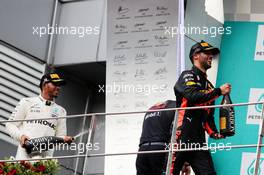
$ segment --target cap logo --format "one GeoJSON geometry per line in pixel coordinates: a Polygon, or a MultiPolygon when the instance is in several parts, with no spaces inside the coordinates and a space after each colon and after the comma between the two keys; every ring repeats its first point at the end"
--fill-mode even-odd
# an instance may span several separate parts
{"type": "Polygon", "coordinates": [[[50,74],[50,77],[53,79],[59,79],[60,78],[58,74],[50,74]]]}
{"type": "Polygon", "coordinates": [[[204,47],[209,47],[209,44],[207,43],[201,43],[201,46],[204,47]]]}

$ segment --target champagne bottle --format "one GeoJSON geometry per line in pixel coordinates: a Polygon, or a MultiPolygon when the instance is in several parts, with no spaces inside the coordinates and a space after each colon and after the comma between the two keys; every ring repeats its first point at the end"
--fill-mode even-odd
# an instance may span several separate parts
{"type": "Polygon", "coordinates": [[[53,149],[55,145],[60,143],[64,143],[64,142],[63,138],[59,137],[51,136],[45,136],[43,137],[35,138],[25,141],[25,144],[23,146],[28,154],[35,153],[40,153],[44,151],[46,151],[50,149],[53,149]]]}
{"type": "MultiPolygon", "coordinates": [[[[220,110],[220,134],[224,136],[231,136],[235,135],[235,112],[233,106],[228,106],[230,107],[221,107],[220,110]]],[[[224,95],[222,100],[221,105],[230,104],[232,104],[232,102],[229,94],[225,94],[227,95],[224,95]]]]}

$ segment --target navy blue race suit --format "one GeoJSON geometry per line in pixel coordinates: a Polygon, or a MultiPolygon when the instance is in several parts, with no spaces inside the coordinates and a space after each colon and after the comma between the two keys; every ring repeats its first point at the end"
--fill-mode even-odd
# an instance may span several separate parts
{"type": "MultiPolygon", "coordinates": [[[[174,90],[176,97],[176,101],[177,107],[182,107],[203,106],[214,105],[214,100],[221,95],[221,88],[214,88],[211,82],[207,79],[207,75],[198,68],[194,66],[191,70],[183,71],[175,85],[174,90]]],[[[197,148],[201,147],[206,146],[205,130],[210,136],[214,136],[214,134],[218,133],[214,120],[214,108],[204,108],[206,109],[186,110],[179,110],[178,116],[177,133],[177,138],[178,146],[182,148],[197,148]]],[[[180,152],[176,153],[176,159],[174,165],[174,175],[178,175],[179,174],[184,162],[188,162],[192,167],[196,175],[207,175],[216,174],[215,171],[210,152],[208,151],[192,151],[190,152],[180,152]]]]}
{"type": "MultiPolygon", "coordinates": [[[[169,149],[169,145],[171,137],[171,129],[172,123],[174,119],[175,111],[174,110],[170,111],[146,112],[143,123],[141,138],[140,137],[139,151],[145,151],[162,150],[169,149]]],[[[155,153],[153,154],[138,154],[136,162],[137,175],[161,175],[164,170],[165,171],[167,154],[165,153],[155,153]]],[[[176,101],[167,100],[168,101],[154,105],[149,109],[152,110],[162,109],[169,108],[176,108],[176,101]]]]}

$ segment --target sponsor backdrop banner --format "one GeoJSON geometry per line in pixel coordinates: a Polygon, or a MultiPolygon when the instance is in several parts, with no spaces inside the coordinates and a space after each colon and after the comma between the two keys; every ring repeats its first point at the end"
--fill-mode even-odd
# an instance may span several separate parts
{"type": "MultiPolygon", "coordinates": [[[[244,166],[242,166],[240,167],[241,171],[240,170],[241,175],[249,175],[254,174],[254,168],[256,160],[256,154],[254,153],[243,152],[242,155],[242,161],[244,166]]],[[[258,174],[260,175],[263,174],[264,166],[264,154],[261,154],[260,160],[259,163],[259,168],[260,170],[258,174]]]]}
{"type": "MultiPolygon", "coordinates": [[[[146,110],[154,103],[168,99],[175,99],[173,89],[174,84],[176,80],[176,35],[173,37],[165,33],[166,27],[177,26],[178,1],[168,0],[108,0],[108,8],[107,14],[108,18],[107,39],[107,66],[106,85],[105,89],[106,93],[106,111],[109,112],[135,111],[146,110]]],[[[105,129],[105,149],[106,153],[137,152],[142,127],[142,123],[144,114],[135,114],[137,115],[106,116],[105,129]]],[[[109,156],[105,157],[105,175],[136,175],[135,161],[136,155],[130,155],[128,156],[109,156]]]]}
{"type": "Polygon", "coordinates": [[[255,59],[256,60],[258,60],[263,61],[264,59],[264,25],[259,25],[258,30],[258,35],[256,43],[255,59]]]}
{"type": "MultiPolygon", "coordinates": [[[[226,22],[225,27],[232,26],[232,33],[229,35],[224,35],[222,39],[221,48],[221,53],[219,61],[219,66],[217,82],[217,87],[224,83],[228,82],[232,84],[232,89],[231,96],[233,103],[248,102],[252,102],[264,100],[264,83],[263,79],[264,71],[264,57],[263,59],[264,38],[263,23],[241,22],[226,22]]],[[[235,107],[236,127],[236,135],[220,141],[209,140],[209,143],[215,143],[220,145],[224,144],[227,145],[257,144],[259,127],[258,125],[260,121],[262,106],[260,105],[252,105],[254,106],[235,107]]],[[[217,172],[218,175],[253,175],[254,169],[254,164],[256,160],[256,148],[244,148],[242,149],[232,149],[228,151],[219,151],[212,154],[217,172]]],[[[259,174],[264,174],[264,160],[263,155],[261,156],[259,174]]],[[[219,117],[216,115],[216,122],[219,123],[219,117]]],[[[216,110],[216,114],[220,114],[218,110],[216,110]]]]}

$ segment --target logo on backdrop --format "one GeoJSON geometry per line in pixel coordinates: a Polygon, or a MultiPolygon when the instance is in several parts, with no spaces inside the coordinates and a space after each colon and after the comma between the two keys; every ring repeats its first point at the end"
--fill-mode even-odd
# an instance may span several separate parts
{"type": "MultiPolygon", "coordinates": [[[[253,175],[255,171],[255,167],[256,159],[254,159],[251,163],[247,170],[247,174],[249,175],[253,175]]],[[[264,158],[260,158],[259,162],[260,166],[263,162],[264,158]]],[[[260,175],[262,171],[261,167],[260,169],[259,167],[258,172],[257,174],[260,175]]]]}
{"type": "MultiPolygon", "coordinates": [[[[256,155],[255,153],[251,153],[243,152],[242,154],[242,158],[240,171],[240,175],[254,175],[254,173],[255,169],[254,169],[256,161],[256,155]]],[[[264,154],[261,154],[261,156],[259,162],[259,166],[258,173],[256,174],[260,175],[263,174],[264,170],[264,154]]]]}
{"type": "Polygon", "coordinates": [[[258,30],[256,45],[255,56],[255,60],[258,61],[264,61],[264,25],[259,25],[258,30]]]}
{"type": "MultiPolygon", "coordinates": [[[[262,104],[258,104],[256,105],[252,105],[248,106],[247,119],[247,124],[259,124],[259,123],[262,118],[261,114],[262,110],[262,104]]],[[[250,91],[249,98],[249,102],[260,102],[264,101],[264,89],[258,88],[251,88],[250,91]]]]}
{"type": "MultiPolygon", "coordinates": [[[[256,106],[255,104],[255,109],[256,111],[261,113],[262,111],[262,104],[257,104],[256,106]]],[[[258,100],[258,102],[260,102],[264,101],[264,94],[261,94],[261,95],[258,100]]]]}

